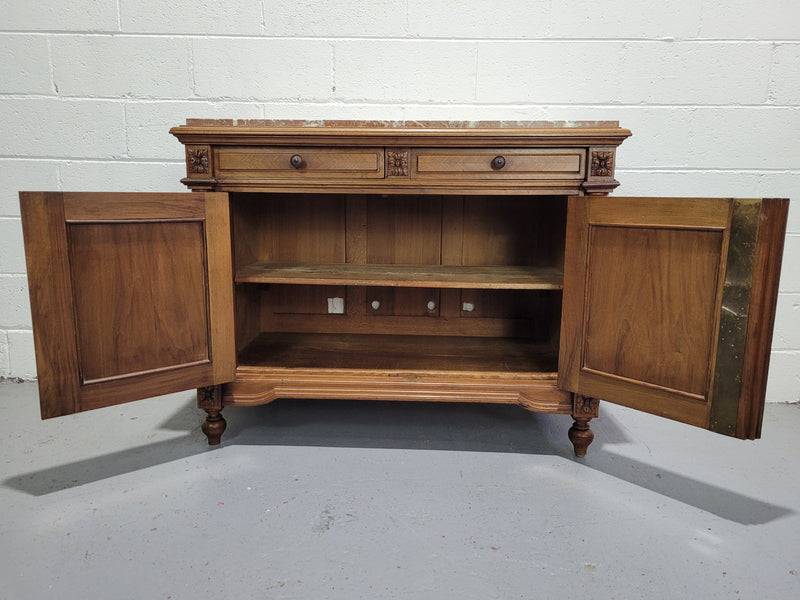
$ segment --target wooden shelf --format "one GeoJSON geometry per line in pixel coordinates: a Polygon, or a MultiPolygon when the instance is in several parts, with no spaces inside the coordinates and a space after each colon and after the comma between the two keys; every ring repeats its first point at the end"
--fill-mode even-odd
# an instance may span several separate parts
{"type": "Polygon", "coordinates": [[[430,265],[366,264],[293,264],[256,262],[238,269],[235,277],[236,283],[271,283],[403,287],[437,288],[559,290],[563,288],[563,271],[554,267],[502,266],[452,266],[430,265]]]}
{"type": "Polygon", "coordinates": [[[557,353],[549,346],[526,339],[446,336],[420,336],[365,334],[335,334],[261,333],[239,353],[238,365],[280,368],[349,369],[392,371],[451,371],[554,374],[557,370],[557,353]]]}

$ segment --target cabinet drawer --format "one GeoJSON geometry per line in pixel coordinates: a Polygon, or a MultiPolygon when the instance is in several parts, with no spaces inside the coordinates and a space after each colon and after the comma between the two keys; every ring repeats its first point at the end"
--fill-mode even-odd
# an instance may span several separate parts
{"type": "Polygon", "coordinates": [[[412,149],[412,177],[420,179],[495,179],[524,180],[537,179],[580,180],[584,178],[585,166],[585,149],[530,149],[508,148],[479,148],[477,149],[412,149]]]}
{"type": "Polygon", "coordinates": [[[223,147],[216,150],[217,175],[222,177],[249,179],[344,178],[384,178],[384,148],[329,148],[297,147],[277,148],[223,147]]]}

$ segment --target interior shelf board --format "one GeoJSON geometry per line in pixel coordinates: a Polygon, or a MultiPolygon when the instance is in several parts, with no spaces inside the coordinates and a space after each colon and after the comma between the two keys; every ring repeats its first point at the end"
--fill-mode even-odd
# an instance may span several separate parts
{"type": "Polygon", "coordinates": [[[550,346],[530,339],[514,338],[364,334],[277,333],[262,333],[239,352],[239,365],[258,367],[414,371],[459,371],[513,373],[555,373],[557,369],[557,354],[550,346]]]}
{"type": "Polygon", "coordinates": [[[294,284],[445,288],[490,289],[545,289],[558,290],[563,288],[563,270],[553,267],[509,266],[454,266],[432,265],[368,264],[295,264],[256,262],[237,269],[236,283],[277,283],[294,284]]]}

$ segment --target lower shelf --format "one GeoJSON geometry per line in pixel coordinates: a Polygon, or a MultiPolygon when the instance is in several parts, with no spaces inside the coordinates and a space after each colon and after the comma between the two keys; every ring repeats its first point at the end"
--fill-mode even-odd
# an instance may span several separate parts
{"type": "Polygon", "coordinates": [[[550,347],[527,339],[447,336],[428,336],[351,334],[261,333],[239,353],[238,365],[250,367],[377,370],[382,371],[527,373],[546,374],[554,376],[557,370],[557,353],[550,347]]]}

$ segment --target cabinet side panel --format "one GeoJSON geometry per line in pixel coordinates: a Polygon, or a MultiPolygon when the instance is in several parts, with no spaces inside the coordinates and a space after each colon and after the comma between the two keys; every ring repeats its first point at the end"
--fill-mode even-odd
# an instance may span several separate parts
{"type": "Polygon", "coordinates": [[[209,307],[208,312],[211,355],[215,383],[227,382],[234,378],[236,366],[236,344],[234,332],[233,265],[230,216],[228,195],[223,193],[208,193],[204,196],[206,213],[205,230],[206,259],[208,275],[206,293],[208,297],[209,307]]]}
{"type": "Polygon", "coordinates": [[[21,211],[31,306],[42,419],[73,413],[79,410],[79,386],[78,365],[72,302],[72,287],[69,276],[69,262],[62,195],[58,193],[21,192],[20,197],[21,211]]]}
{"type": "Polygon", "coordinates": [[[582,345],[580,340],[584,322],[583,313],[585,304],[587,263],[585,257],[588,244],[588,204],[581,198],[568,198],[564,267],[564,287],[559,345],[558,386],[573,393],[580,389],[580,360],[582,345]]]}

